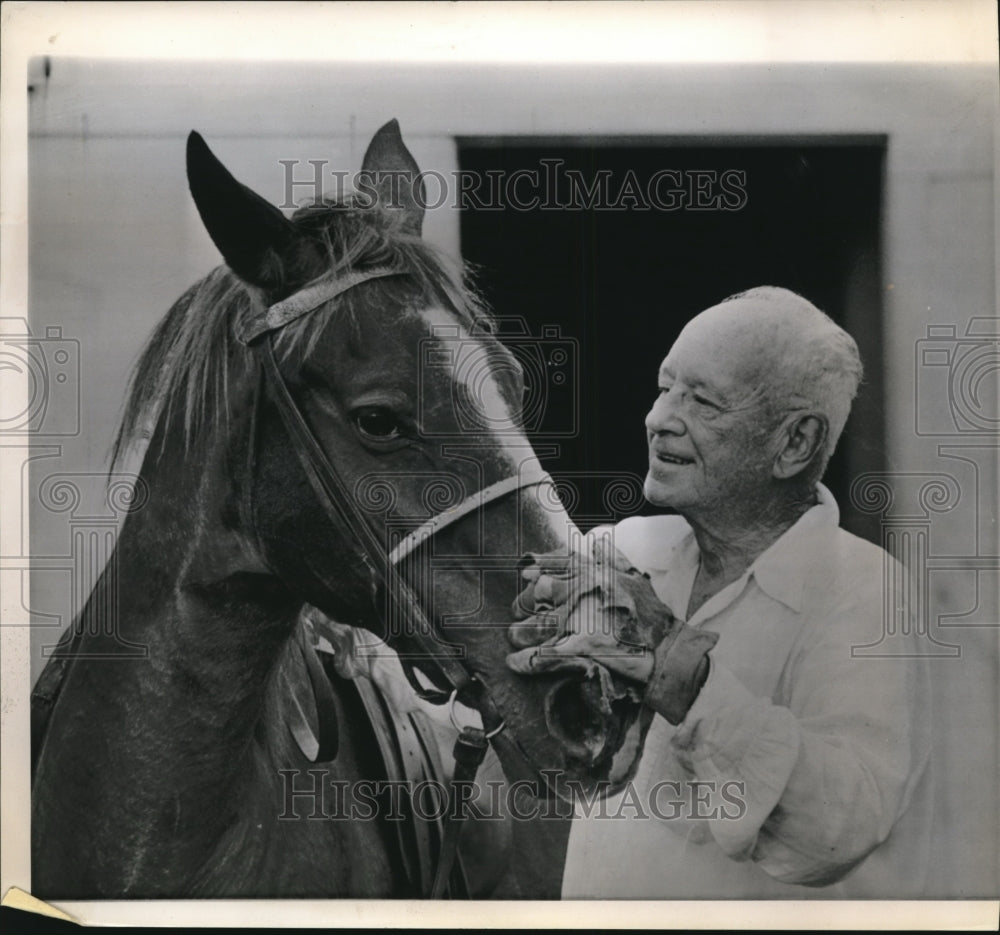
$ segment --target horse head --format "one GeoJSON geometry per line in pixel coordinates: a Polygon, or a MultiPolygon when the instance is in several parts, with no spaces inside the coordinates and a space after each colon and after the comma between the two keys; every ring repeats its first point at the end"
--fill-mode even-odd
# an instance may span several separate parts
{"type": "Polygon", "coordinates": [[[494,333],[486,308],[469,284],[420,236],[424,199],[420,173],[393,120],[378,131],[367,150],[356,195],[302,207],[290,218],[232,177],[196,133],[188,141],[188,173],[191,191],[207,231],[247,293],[229,325],[256,352],[260,375],[240,465],[236,512],[244,519],[265,567],[294,595],[340,621],[373,630],[440,689],[450,690],[448,670],[470,675],[461,697],[501,718],[514,742],[501,757],[574,782],[586,790],[612,790],[634,773],[648,721],[633,690],[613,680],[602,667],[575,679],[527,678],[508,670],[510,606],[519,589],[518,562],[524,554],[572,548],[577,534],[517,420],[525,387],[520,366],[494,333]],[[422,632],[413,614],[432,630],[422,632]]]}

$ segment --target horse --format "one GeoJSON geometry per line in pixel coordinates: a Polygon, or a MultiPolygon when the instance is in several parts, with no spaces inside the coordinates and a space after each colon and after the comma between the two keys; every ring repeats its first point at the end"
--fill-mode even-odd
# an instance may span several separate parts
{"type": "MultiPolygon", "coordinates": [[[[587,792],[611,792],[633,774],[648,719],[629,692],[606,693],[607,679],[524,677],[509,671],[511,604],[523,555],[570,548],[574,528],[517,420],[524,383],[516,360],[493,333],[490,314],[466,275],[421,238],[425,198],[419,169],[393,120],[375,134],[366,152],[357,193],[302,206],[290,218],[233,177],[194,130],[187,140],[187,175],[194,203],[224,262],[181,296],[160,323],[136,364],[112,459],[146,438],[136,489],[144,492],[124,519],[111,562],[39,680],[33,698],[32,888],[42,898],[358,897],[420,896],[406,872],[392,822],[382,806],[337,821],[316,807],[288,820],[288,792],[346,790],[384,773],[368,712],[348,683],[321,666],[303,627],[303,607],[312,606],[332,620],[370,631],[398,650],[414,687],[480,711],[482,724],[461,728],[479,744],[489,732],[507,778],[566,776],[587,792]],[[292,730],[303,696],[322,722],[311,753],[292,730]]],[[[518,864],[561,864],[565,836],[544,830],[533,839],[524,822],[518,864]]]]}

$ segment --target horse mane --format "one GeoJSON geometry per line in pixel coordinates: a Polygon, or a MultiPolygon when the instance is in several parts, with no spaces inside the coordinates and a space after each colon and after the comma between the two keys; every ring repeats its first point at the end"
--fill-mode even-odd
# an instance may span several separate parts
{"type": "MultiPolygon", "coordinates": [[[[174,304],[156,328],[135,365],[111,453],[112,473],[130,450],[151,440],[157,426],[182,417],[184,452],[191,454],[228,423],[232,386],[252,387],[249,377],[256,372],[256,358],[236,339],[236,326],[244,317],[260,311],[267,300],[260,289],[242,281],[224,264],[190,287],[174,304]]],[[[409,275],[371,280],[346,291],[312,313],[288,324],[276,335],[275,346],[279,359],[297,368],[310,356],[321,334],[334,318],[348,325],[346,340],[358,342],[357,323],[393,306],[406,312],[437,303],[452,311],[467,327],[492,331],[492,316],[472,282],[472,268],[466,263],[454,271],[442,253],[419,237],[401,231],[400,222],[383,211],[356,207],[350,201],[322,201],[300,208],[291,219],[306,241],[319,248],[319,268],[298,269],[293,259],[275,272],[286,285],[283,295],[269,297],[274,302],[303,287],[309,280],[349,270],[391,265],[406,270],[409,275]]],[[[161,432],[160,456],[169,433],[161,432]]]]}

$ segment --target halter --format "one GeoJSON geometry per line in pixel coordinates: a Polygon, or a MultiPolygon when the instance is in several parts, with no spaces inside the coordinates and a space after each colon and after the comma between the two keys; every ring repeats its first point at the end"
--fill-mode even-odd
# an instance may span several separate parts
{"type": "MultiPolygon", "coordinates": [[[[346,541],[356,543],[356,553],[365,567],[374,594],[380,584],[390,600],[397,602],[409,626],[407,632],[426,656],[432,657],[451,690],[442,692],[426,692],[406,670],[415,689],[428,700],[447,703],[455,726],[454,705],[458,698],[479,712],[484,728],[462,726],[454,748],[455,768],[452,780],[452,795],[459,783],[473,781],[489,742],[516,762],[529,763],[518,743],[506,734],[504,721],[484,685],[455,657],[455,647],[443,641],[427,617],[412,587],[400,577],[396,566],[442,530],[474,512],[513,493],[552,482],[550,475],[539,469],[507,477],[465,498],[461,503],[437,515],[410,532],[387,555],[368,523],[358,510],[341,475],[314,436],[292,396],[275,360],[272,333],[356,286],[375,279],[407,274],[399,268],[380,267],[318,280],[237,325],[237,338],[256,353],[261,363],[263,375],[301,463],[323,509],[346,541]]],[[[431,898],[442,897],[456,855],[461,818],[449,807],[431,898]]]]}

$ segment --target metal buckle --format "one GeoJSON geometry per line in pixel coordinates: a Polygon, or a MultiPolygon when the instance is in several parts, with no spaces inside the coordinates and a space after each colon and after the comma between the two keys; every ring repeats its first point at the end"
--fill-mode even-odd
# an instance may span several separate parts
{"type": "MultiPolygon", "coordinates": [[[[455,728],[461,733],[466,726],[475,726],[473,725],[461,725],[458,721],[456,715],[455,708],[458,692],[456,688],[451,694],[448,703],[448,711],[451,722],[455,728]]],[[[498,726],[492,730],[484,734],[487,741],[505,729],[505,721],[501,720],[498,726]]]]}

